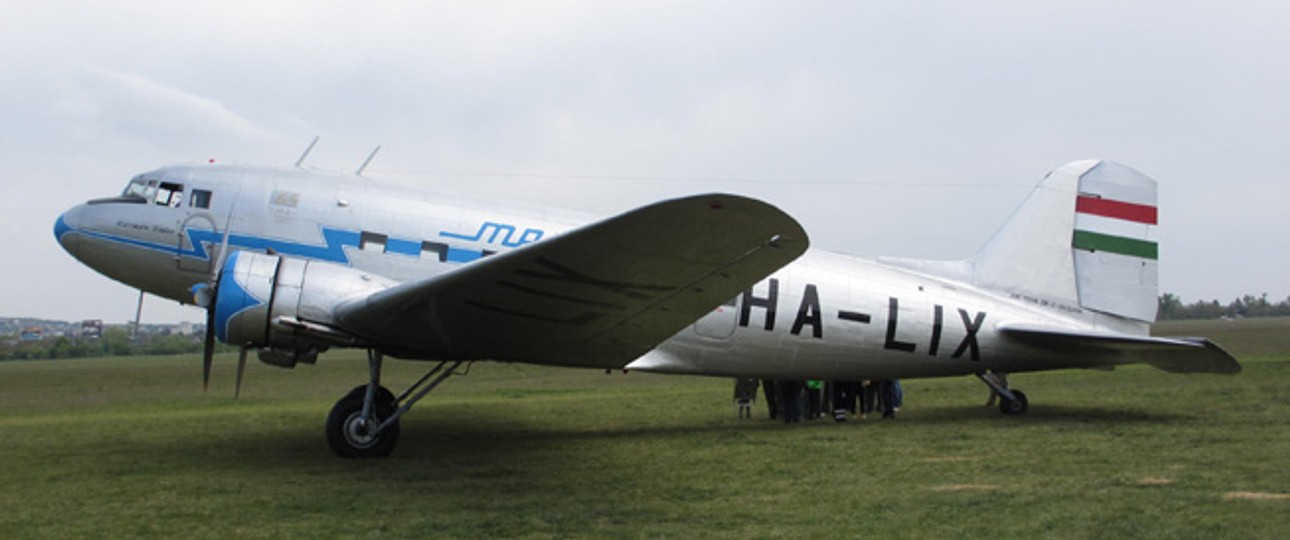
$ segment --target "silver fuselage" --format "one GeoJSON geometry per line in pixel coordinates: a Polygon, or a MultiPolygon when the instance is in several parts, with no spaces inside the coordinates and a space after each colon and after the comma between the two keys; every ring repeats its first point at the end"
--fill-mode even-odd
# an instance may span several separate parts
{"type": "MultiPolygon", "coordinates": [[[[417,280],[456,269],[490,255],[538,242],[595,220],[596,216],[527,205],[473,200],[384,186],[366,178],[300,170],[224,165],[166,167],[135,177],[135,196],[96,200],[71,208],[56,220],[55,235],[68,252],[103,275],[151,294],[191,304],[193,286],[209,280],[221,246],[343,264],[397,281],[417,280]]],[[[628,367],[663,372],[729,376],[836,379],[910,378],[978,373],[990,369],[1013,372],[1120,364],[1116,355],[1076,355],[1037,349],[1000,337],[994,326],[1005,320],[1082,329],[1108,328],[1142,334],[1146,325],[1130,326],[1084,309],[985,290],[963,282],[870,259],[813,250],[666,341],[628,367]]],[[[618,362],[580,366],[623,368],[618,362]]]]}

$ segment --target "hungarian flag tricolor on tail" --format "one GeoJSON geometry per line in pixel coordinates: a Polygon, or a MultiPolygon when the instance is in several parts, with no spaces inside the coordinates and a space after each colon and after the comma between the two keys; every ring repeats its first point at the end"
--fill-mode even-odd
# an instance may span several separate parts
{"type": "Polygon", "coordinates": [[[1149,227],[1158,224],[1157,209],[1154,205],[1140,204],[1104,198],[1095,195],[1079,194],[1076,201],[1076,222],[1072,246],[1076,249],[1093,252],[1102,251],[1153,260],[1158,260],[1158,245],[1149,239],[1149,227]]]}

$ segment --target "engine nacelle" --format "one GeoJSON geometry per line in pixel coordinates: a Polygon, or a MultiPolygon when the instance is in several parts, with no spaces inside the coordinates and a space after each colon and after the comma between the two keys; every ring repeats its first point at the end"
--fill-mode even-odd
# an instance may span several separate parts
{"type": "Polygon", "coordinates": [[[231,252],[221,269],[214,301],[215,332],[218,339],[230,344],[259,349],[261,360],[268,364],[291,367],[300,362],[312,363],[318,353],[336,342],[323,333],[306,331],[310,328],[334,328],[334,308],[342,302],[393,286],[397,282],[348,267],[329,263],[246,251],[231,252]]]}

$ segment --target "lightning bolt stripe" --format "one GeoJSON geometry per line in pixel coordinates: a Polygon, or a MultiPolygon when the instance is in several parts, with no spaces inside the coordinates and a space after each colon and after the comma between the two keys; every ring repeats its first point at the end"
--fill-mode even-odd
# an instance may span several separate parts
{"type": "MultiPolygon", "coordinates": [[[[234,233],[229,235],[229,244],[233,247],[261,251],[272,251],[280,254],[320,260],[349,265],[351,261],[345,247],[359,248],[361,236],[360,232],[322,227],[321,232],[324,241],[322,245],[297,242],[281,239],[234,233]]],[[[190,248],[180,249],[174,244],[144,241],[92,230],[67,228],[57,231],[60,235],[72,231],[94,238],[135,247],[203,260],[211,260],[209,246],[222,244],[223,234],[210,229],[188,228],[184,231],[190,248]]],[[[386,253],[415,257],[420,255],[421,242],[391,238],[387,243],[386,253]]],[[[483,251],[451,247],[446,261],[459,263],[470,262],[483,257],[483,251]]]]}

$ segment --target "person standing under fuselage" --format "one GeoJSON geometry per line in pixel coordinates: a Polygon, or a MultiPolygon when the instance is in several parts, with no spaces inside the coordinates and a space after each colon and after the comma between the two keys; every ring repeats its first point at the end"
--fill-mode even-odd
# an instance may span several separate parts
{"type": "Polygon", "coordinates": [[[822,416],[822,381],[816,380],[808,380],[805,384],[805,390],[807,401],[806,419],[813,420],[822,416]]]}
{"type": "Polygon", "coordinates": [[[773,379],[762,379],[762,386],[763,392],[768,409],[769,419],[774,420],[779,418],[781,409],[779,399],[779,393],[777,381],[773,379]]]}
{"type": "Polygon", "coordinates": [[[736,404],[739,418],[751,418],[752,408],[758,387],[758,380],[750,378],[736,378],[734,389],[734,400],[736,404]]]}

